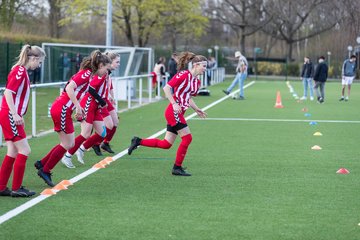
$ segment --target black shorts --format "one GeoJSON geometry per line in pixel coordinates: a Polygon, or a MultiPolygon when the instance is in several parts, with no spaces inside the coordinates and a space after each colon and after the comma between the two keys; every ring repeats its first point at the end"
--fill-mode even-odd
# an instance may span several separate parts
{"type": "Polygon", "coordinates": [[[178,133],[176,132],[188,126],[187,124],[182,123],[178,123],[174,126],[167,125],[167,131],[171,132],[177,135],[178,133]]]}

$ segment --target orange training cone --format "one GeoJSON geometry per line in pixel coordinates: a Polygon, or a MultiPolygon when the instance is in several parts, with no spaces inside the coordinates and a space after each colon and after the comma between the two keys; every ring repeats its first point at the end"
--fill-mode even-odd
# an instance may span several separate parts
{"type": "Polygon", "coordinates": [[[53,190],[48,188],[46,189],[39,194],[43,195],[54,195],[57,193],[53,190]]]}
{"type": "Polygon", "coordinates": [[[66,187],[72,185],[74,185],[68,180],[63,180],[58,184],[61,184],[65,186],[66,187]]]}
{"type": "Polygon", "coordinates": [[[93,168],[99,169],[104,168],[106,167],[100,162],[98,164],[97,162],[94,166],[93,164],[93,168]]]}
{"type": "Polygon", "coordinates": [[[280,91],[277,91],[277,93],[276,102],[274,107],[277,108],[284,108],[284,106],[282,104],[281,98],[280,91]]]}
{"type": "Polygon", "coordinates": [[[60,183],[58,184],[54,187],[53,186],[53,190],[59,190],[57,191],[65,190],[68,188],[64,185],[60,183]]]}

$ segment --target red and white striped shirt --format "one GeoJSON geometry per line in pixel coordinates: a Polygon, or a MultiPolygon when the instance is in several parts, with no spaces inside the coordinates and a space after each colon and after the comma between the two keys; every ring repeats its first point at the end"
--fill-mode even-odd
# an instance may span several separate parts
{"type": "Polygon", "coordinates": [[[195,77],[194,78],[190,72],[191,71],[185,70],[186,71],[181,71],[174,76],[168,83],[173,89],[174,90],[173,97],[176,102],[180,105],[183,111],[184,111],[190,106],[189,103],[191,96],[196,96],[199,90],[201,84],[200,80],[195,77]]]}
{"type": "MultiPolygon", "coordinates": [[[[94,77],[90,80],[89,87],[91,87],[96,90],[97,94],[103,98],[104,99],[106,99],[106,90],[108,89],[107,85],[107,81],[106,79],[108,75],[106,73],[104,76],[100,77],[98,75],[92,76],[94,77]]],[[[91,96],[91,95],[88,91],[83,98],[87,98],[91,96]]],[[[97,102],[95,98],[92,98],[92,101],[96,101],[97,102]]]]}
{"type": "MultiPolygon", "coordinates": [[[[91,74],[91,70],[89,69],[84,69],[86,70],[81,70],[77,73],[73,75],[66,85],[66,86],[72,81],[76,84],[76,88],[74,90],[75,95],[78,100],[82,98],[85,94],[87,91],[91,74]]],[[[68,95],[65,90],[64,90],[60,96],[58,97],[57,101],[61,101],[64,105],[70,109],[74,109],[75,108],[74,104],[70,99],[68,95]]]]}
{"type": "MultiPolygon", "coordinates": [[[[15,66],[11,71],[8,76],[8,80],[6,84],[6,89],[10,90],[13,94],[13,99],[15,107],[16,110],[18,115],[23,116],[24,116],[27,110],[28,105],[29,101],[30,89],[30,83],[28,74],[26,68],[22,66],[15,66]]],[[[2,101],[1,108],[2,109],[10,110],[8,106],[8,104],[5,97],[4,97],[2,101]]]]}

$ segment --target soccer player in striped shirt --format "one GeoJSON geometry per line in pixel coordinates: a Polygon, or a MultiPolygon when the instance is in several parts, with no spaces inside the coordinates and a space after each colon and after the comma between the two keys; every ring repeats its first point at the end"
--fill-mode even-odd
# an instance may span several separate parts
{"type": "Polygon", "coordinates": [[[11,71],[8,76],[8,80],[6,84],[6,88],[4,92],[4,97],[2,101],[0,113],[0,122],[7,145],[7,152],[2,163],[0,171],[0,196],[25,197],[33,196],[35,192],[29,190],[22,186],[23,177],[25,172],[26,161],[31,150],[27,140],[24,125],[24,121],[23,117],[27,110],[29,100],[30,88],[30,82],[27,70],[33,70],[39,67],[43,61],[46,55],[43,49],[37,46],[24,45],[19,55],[17,63],[13,66],[11,71]],[[7,186],[8,181],[13,171],[12,192],[7,186]]]}
{"type": "Polygon", "coordinates": [[[75,114],[76,118],[82,120],[84,110],[80,105],[79,101],[87,91],[92,71],[91,68],[91,57],[85,57],[81,64],[80,69],[77,73],[73,75],[66,85],[64,90],[62,93],[53,103],[50,111],[52,119],[54,123],[54,131],[58,133],[60,141],[60,143],[51,149],[48,154],[34,164],[35,168],[38,169],[38,175],[50,186],[54,186],[51,177],[51,171],[61,159],[67,151],[73,147],[75,143],[74,127],[72,119],[72,114],[75,108],[75,114]]]}
{"type": "Polygon", "coordinates": [[[183,176],[190,176],[192,175],[183,169],[182,165],[189,146],[192,140],[192,135],[184,117],[185,111],[190,107],[202,118],[206,118],[207,114],[198,107],[193,100],[192,97],[197,95],[200,85],[200,80],[196,77],[205,73],[207,65],[207,59],[203,56],[188,52],[184,52],[180,54],[178,61],[178,70],[180,70],[163,88],[166,96],[170,102],[165,111],[165,117],[167,121],[167,131],[163,140],[157,139],[142,139],[138,137],[134,137],[128,150],[128,154],[131,155],[132,151],[136,149],[139,145],[148,147],[168,149],[172,146],[178,134],[181,138],[181,142],[178,148],[172,171],[172,175],[183,176]]]}

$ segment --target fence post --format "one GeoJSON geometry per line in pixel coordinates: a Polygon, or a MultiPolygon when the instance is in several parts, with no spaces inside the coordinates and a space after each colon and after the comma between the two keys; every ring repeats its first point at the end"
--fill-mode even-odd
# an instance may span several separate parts
{"type": "Polygon", "coordinates": [[[36,88],[32,88],[32,136],[35,137],[36,135],[36,88]]]}
{"type": "Polygon", "coordinates": [[[142,87],[142,78],[140,78],[139,81],[139,105],[142,105],[142,90],[143,92],[142,87]]]}
{"type": "Polygon", "coordinates": [[[127,88],[128,94],[127,92],[128,97],[127,95],[128,99],[128,109],[132,108],[131,107],[131,80],[129,79],[127,79],[127,88]]]}

